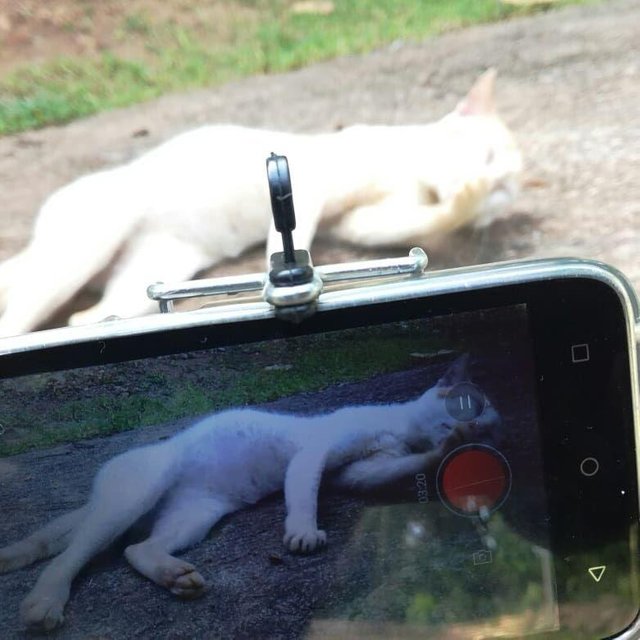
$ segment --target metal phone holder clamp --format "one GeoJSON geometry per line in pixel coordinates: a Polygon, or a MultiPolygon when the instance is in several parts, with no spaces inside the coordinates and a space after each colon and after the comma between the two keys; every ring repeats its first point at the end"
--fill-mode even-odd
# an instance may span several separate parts
{"type": "MultiPolygon", "coordinates": [[[[271,257],[269,274],[260,273],[237,276],[205,279],[172,284],[156,283],[147,289],[148,296],[159,303],[160,311],[164,313],[173,311],[176,300],[204,297],[214,297],[261,292],[261,299],[272,306],[275,315],[287,321],[298,322],[313,314],[317,308],[323,289],[328,286],[335,288],[353,288],[355,283],[372,284],[380,280],[399,279],[422,275],[427,268],[428,260],[426,253],[420,248],[412,248],[408,257],[374,260],[314,267],[308,250],[295,250],[292,233],[296,225],[292,187],[287,158],[272,153],[266,162],[273,218],[276,230],[282,235],[283,251],[274,253],[271,257]]],[[[240,298],[237,303],[246,302],[246,298],[240,298]]]]}

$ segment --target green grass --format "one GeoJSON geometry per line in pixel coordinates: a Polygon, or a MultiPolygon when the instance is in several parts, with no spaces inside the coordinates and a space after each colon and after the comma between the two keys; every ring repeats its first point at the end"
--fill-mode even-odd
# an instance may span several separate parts
{"type": "Polygon", "coordinates": [[[114,51],[105,51],[93,57],[57,58],[41,65],[19,68],[0,81],[0,135],[65,122],[104,110],[138,103],[166,93],[219,84],[229,80],[253,74],[283,71],[337,56],[368,51],[389,42],[419,40],[437,33],[475,23],[501,20],[524,11],[508,7],[497,0],[422,0],[411,2],[400,0],[340,0],[335,2],[335,10],[329,15],[293,14],[284,0],[225,0],[225,24],[214,32],[206,21],[196,27],[158,21],[146,13],[124,15],[115,40],[135,39],[142,47],[136,59],[126,58],[114,51]]]}
{"type": "Polygon", "coordinates": [[[162,369],[148,363],[99,366],[69,373],[41,374],[0,382],[0,396],[21,399],[7,403],[3,408],[3,424],[11,428],[0,441],[0,457],[38,448],[131,430],[139,427],[163,424],[229,408],[256,405],[303,392],[312,392],[341,383],[359,381],[378,374],[414,367],[410,354],[416,351],[431,353],[438,351],[442,341],[429,335],[416,340],[415,335],[381,337],[376,329],[371,329],[369,335],[351,340],[343,337],[328,336],[281,342],[279,347],[270,344],[263,354],[245,356],[234,348],[215,354],[215,385],[208,379],[187,379],[179,370],[167,365],[171,357],[166,358],[162,369]],[[287,364],[291,368],[269,369],[268,363],[287,364]]]}

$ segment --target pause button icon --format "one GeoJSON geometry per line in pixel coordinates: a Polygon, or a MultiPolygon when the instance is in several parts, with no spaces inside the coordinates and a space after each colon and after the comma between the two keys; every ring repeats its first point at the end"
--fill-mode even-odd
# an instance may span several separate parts
{"type": "Polygon", "coordinates": [[[475,419],[483,413],[486,401],[484,394],[474,385],[470,383],[460,383],[451,388],[447,394],[445,401],[447,411],[451,417],[461,422],[467,422],[475,419]]]}

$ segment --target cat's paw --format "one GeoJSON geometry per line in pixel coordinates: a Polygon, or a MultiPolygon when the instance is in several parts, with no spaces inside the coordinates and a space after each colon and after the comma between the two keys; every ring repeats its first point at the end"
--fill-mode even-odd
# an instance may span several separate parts
{"type": "Polygon", "coordinates": [[[161,580],[163,585],[174,595],[183,599],[194,599],[199,597],[205,592],[206,583],[201,574],[190,563],[179,561],[176,564],[163,570],[163,574],[161,580]]]}
{"type": "Polygon", "coordinates": [[[62,593],[44,592],[36,588],[24,599],[20,607],[20,616],[25,625],[31,630],[50,631],[62,625],[64,621],[63,611],[68,598],[68,593],[62,593]]]}
{"type": "Polygon", "coordinates": [[[198,572],[194,566],[184,560],[170,555],[151,541],[148,540],[125,548],[125,556],[131,565],[143,575],[147,577],[157,584],[165,588],[178,597],[185,599],[195,599],[204,593],[206,585],[204,578],[198,572]]]}
{"type": "Polygon", "coordinates": [[[489,195],[491,186],[487,178],[481,177],[475,180],[467,182],[456,194],[453,199],[452,206],[453,215],[460,225],[466,224],[474,220],[480,212],[483,203],[489,195]]]}
{"type": "Polygon", "coordinates": [[[296,553],[310,553],[325,546],[327,541],[327,537],[325,532],[316,528],[300,529],[287,528],[283,541],[286,548],[290,551],[296,553]]]}

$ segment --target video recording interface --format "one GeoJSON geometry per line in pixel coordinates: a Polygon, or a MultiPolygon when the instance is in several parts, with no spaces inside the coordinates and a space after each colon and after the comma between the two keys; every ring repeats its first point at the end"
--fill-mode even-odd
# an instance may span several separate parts
{"type": "MultiPolygon", "coordinates": [[[[207,584],[197,600],[180,600],[139,574],[123,557],[124,548],[145,539],[172,494],[170,489],[137,524],[91,561],[75,580],[59,637],[124,637],[381,638],[488,638],[553,637],[563,623],[563,638],[597,637],[611,620],[594,620],[589,613],[600,603],[590,584],[574,583],[571,594],[559,586],[560,563],[553,550],[552,520],[538,405],[532,338],[527,307],[520,305],[233,345],[98,366],[66,369],[0,380],[2,414],[0,436],[0,548],[24,538],[46,522],[86,503],[96,473],[109,459],[133,448],[160,443],[170,452],[176,433],[195,429],[215,435],[178,459],[181,471],[189,482],[232,504],[203,540],[173,554],[194,566],[207,584]],[[286,540],[285,474],[299,474],[291,484],[301,487],[312,484],[313,464],[286,467],[295,450],[327,447],[317,494],[294,488],[296,500],[316,499],[317,527],[327,535],[306,550],[286,540]],[[231,428],[225,415],[235,410],[231,428]]],[[[0,576],[0,628],[4,637],[16,637],[24,629],[17,611],[45,565],[41,562],[0,576]]],[[[615,619],[618,596],[608,593],[609,612],[615,619]]],[[[133,469],[127,492],[146,475],[133,469]]]]}

